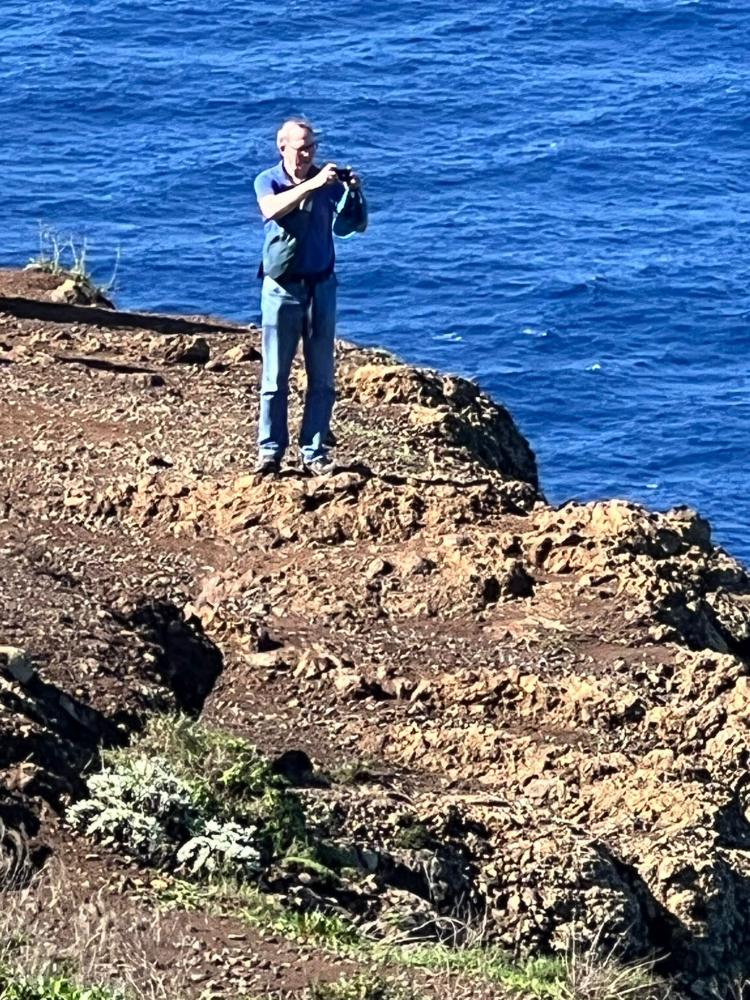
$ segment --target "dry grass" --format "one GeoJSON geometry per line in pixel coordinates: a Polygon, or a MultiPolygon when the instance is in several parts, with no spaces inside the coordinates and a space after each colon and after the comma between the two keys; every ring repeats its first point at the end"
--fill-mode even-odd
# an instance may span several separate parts
{"type": "Polygon", "coordinates": [[[750,995],[750,980],[743,978],[738,978],[730,984],[727,991],[723,993],[715,991],[713,995],[719,1000],[746,1000],[750,995]]]}
{"type": "Polygon", "coordinates": [[[624,961],[616,944],[609,947],[601,946],[604,928],[600,928],[589,945],[585,947],[574,940],[570,943],[565,961],[565,981],[560,1000],[672,1000],[675,996],[672,986],[655,975],[653,960],[624,961]]]}
{"type": "Polygon", "coordinates": [[[125,996],[134,1000],[167,1000],[181,996],[189,975],[188,963],[160,964],[159,955],[163,943],[169,941],[169,954],[186,949],[187,941],[176,939],[176,928],[169,919],[134,918],[127,913],[119,914],[112,906],[113,898],[101,890],[86,901],[76,902],[77,893],[69,875],[58,863],[53,862],[22,885],[0,887],[0,967],[20,981],[52,978],[63,973],[72,981],[89,986],[104,986],[117,996],[125,996]]]}
{"type": "Polygon", "coordinates": [[[29,856],[28,840],[22,831],[8,828],[0,818],[0,888],[19,886],[30,877],[32,868],[29,856]]]}
{"type": "Polygon", "coordinates": [[[475,979],[448,973],[427,972],[423,970],[400,971],[387,965],[375,965],[366,971],[342,976],[338,981],[326,983],[314,983],[307,987],[299,1000],[521,1000],[521,995],[507,991],[493,984],[479,982],[475,979]]]}

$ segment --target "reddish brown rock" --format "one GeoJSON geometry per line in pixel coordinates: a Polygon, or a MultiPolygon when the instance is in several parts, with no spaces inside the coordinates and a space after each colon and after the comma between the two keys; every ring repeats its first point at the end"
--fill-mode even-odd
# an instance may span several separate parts
{"type": "MultiPolygon", "coordinates": [[[[379,353],[338,345],[341,393],[335,416],[338,472],[326,480],[306,478],[292,460],[276,479],[253,474],[258,388],[257,332],[204,319],[127,315],[49,301],[50,282],[0,271],[0,354],[5,390],[0,422],[1,643],[25,651],[24,670],[0,658],[0,776],[16,807],[48,823],[80,789],[80,769],[102,741],[117,742],[150,711],[181,707],[250,738],[274,758],[291,749],[308,755],[316,772],[369,774],[362,785],[322,782],[304,791],[309,808],[370,862],[367,885],[350,891],[374,929],[403,913],[403,892],[437,935],[460,898],[482,915],[486,935],[521,954],[561,948],[569,935],[623,937],[630,954],[668,953],[667,965],[709,988],[724,975],[745,975],[750,932],[746,772],[750,751],[750,584],[743,566],[712,545],[708,523],[683,507],[660,515],[623,500],[550,508],[539,494],[533,456],[506,411],[468,381],[405,367],[379,353]],[[211,355],[227,365],[227,371],[204,374],[211,355]]],[[[286,887],[327,905],[313,879],[286,887]]],[[[291,391],[292,427],[300,423],[301,381],[291,391]]]]}

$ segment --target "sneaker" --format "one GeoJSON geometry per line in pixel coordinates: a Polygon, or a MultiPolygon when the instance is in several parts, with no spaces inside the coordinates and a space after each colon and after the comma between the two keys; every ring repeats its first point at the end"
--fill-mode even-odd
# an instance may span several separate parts
{"type": "Polygon", "coordinates": [[[302,460],[302,467],[305,472],[314,477],[324,477],[329,476],[335,471],[335,465],[333,461],[326,457],[321,456],[308,461],[302,460]]]}
{"type": "Polygon", "coordinates": [[[261,476],[277,475],[280,471],[280,461],[276,456],[270,455],[260,455],[254,470],[255,473],[261,476]]]}

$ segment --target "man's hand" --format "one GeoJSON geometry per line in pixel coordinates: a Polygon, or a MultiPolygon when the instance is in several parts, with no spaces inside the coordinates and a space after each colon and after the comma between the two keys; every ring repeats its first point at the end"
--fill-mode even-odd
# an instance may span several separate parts
{"type": "Polygon", "coordinates": [[[336,180],[336,164],[328,163],[312,177],[284,191],[274,194],[269,194],[257,200],[263,217],[267,220],[277,220],[283,217],[293,210],[303,205],[305,198],[315,190],[323,187],[336,180]]]}
{"type": "Polygon", "coordinates": [[[320,169],[316,175],[304,183],[308,191],[315,190],[323,187],[330,183],[334,182],[337,178],[336,171],[336,165],[333,163],[327,163],[320,169]]]}

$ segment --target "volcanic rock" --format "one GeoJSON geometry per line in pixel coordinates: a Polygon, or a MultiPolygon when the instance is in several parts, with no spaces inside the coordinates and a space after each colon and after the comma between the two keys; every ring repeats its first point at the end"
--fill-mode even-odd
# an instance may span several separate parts
{"type": "MultiPolygon", "coordinates": [[[[349,857],[362,879],[330,889],[309,872],[279,872],[279,886],[302,907],[347,913],[371,928],[423,925],[438,938],[455,919],[481,922],[486,937],[521,955],[563,950],[570,939],[621,946],[634,958],[653,954],[698,996],[750,972],[750,805],[746,776],[750,750],[750,583],[745,567],[712,543],[708,522],[685,507],[659,514],[623,500],[551,507],[540,494],[533,454],[506,410],[465,379],[409,367],[382,353],[338,344],[337,473],[324,480],[309,479],[291,459],[275,480],[253,475],[259,382],[258,332],[199,318],[154,317],[51,302],[49,276],[0,272],[0,349],[5,394],[0,420],[0,626],[0,776],[6,797],[49,838],[67,803],[81,793],[81,772],[101,745],[116,745],[155,711],[184,710],[249,738],[273,760],[293,759],[332,780],[301,784],[309,819],[349,857]],[[206,372],[212,356],[228,370],[206,372]]],[[[290,395],[292,432],[299,428],[304,380],[294,379],[290,395]]]]}

